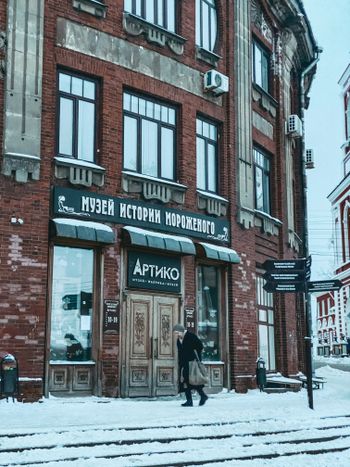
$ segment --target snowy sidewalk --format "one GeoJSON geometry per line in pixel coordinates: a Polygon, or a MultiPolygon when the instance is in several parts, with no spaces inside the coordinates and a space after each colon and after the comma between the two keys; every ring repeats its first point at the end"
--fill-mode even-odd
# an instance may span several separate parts
{"type": "Polygon", "coordinates": [[[196,399],[194,407],[180,407],[182,400],[178,397],[159,400],[111,399],[103,398],[45,399],[43,403],[27,404],[0,401],[1,419],[6,422],[0,430],[0,465],[20,465],[60,467],[101,466],[200,465],[238,465],[311,466],[325,467],[334,463],[341,467],[350,466],[350,373],[323,366],[316,374],[328,378],[325,388],[314,392],[314,411],[309,410],[306,389],[298,393],[266,394],[255,390],[243,395],[225,392],[210,397],[206,405],[198,408],[196,399]],[[311,455],[299,454],[311,450],[316,453],[332,449],[336,452],[311,455]],[[224,464],[223,459],[236,459],[224,464]]]}

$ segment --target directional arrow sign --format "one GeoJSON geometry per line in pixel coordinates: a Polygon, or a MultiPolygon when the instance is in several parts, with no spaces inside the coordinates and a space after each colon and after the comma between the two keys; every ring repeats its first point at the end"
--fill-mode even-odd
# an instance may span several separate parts
{"type": "Polygon", "coordinates": [[[270,282],[274,282],[274,281],[278,282],[287,281],[295,281],[299,282],[305,280],[305,272],[303,271],[298,271],[294,272],[290,271],[286,272],[280,271],[282,272],[266,272],[263,274],[263,278],[268,281],[270,282]]]}
{"type": "Polygon", "coordinates": [[[306,261],[303,257],[303,259],[289,260],[267,260],[263,263],[262,267],[267,271],[275,271],[273,272],[282,271],[290,271],[305,270],[306,261]]]}
{"type": "Polygon", "coordinates": [[[339,290],[343,285],[341,281],[339,280],[327,280],[325,281],[316,281],[308,282],[307,284],[308,292],[319,292],[335,290],[339,290]]]}
{"type": "Polygon", "coordinates": [[[266,291],[271,293],[274,292],[286,293],[291,292],[304,292],[305,290],[305,283],[303,282],[287,283],[267,282],[263,287],[266,291]]]}

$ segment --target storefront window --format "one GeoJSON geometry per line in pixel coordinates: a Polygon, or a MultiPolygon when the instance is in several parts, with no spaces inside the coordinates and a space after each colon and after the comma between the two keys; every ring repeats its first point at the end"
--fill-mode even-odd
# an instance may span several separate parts
{"type": "Polygon", "coordinates": [[[219,314],[220,310],[219,303],[219,273],[218,269],[212,266],[199,266],[197,282],[198,286],[197,294],[198,326],[198,336],[202,341],[204,348],[202,354],[202,359],[208,361],[216,361],[220,360],[219,340],[219,314]]]}
{"type": "Polygon", "coordinates": [[[54,246],[51,317],[51,333],[50,356],[51,360],[76,361],[86,361],[91,359],[92,333],[93,274],[93,250],[58,246],[54,246]]]}

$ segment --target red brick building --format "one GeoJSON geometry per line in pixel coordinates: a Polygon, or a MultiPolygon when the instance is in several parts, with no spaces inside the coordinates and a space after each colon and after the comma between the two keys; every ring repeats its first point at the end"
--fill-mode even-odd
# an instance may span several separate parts
{"type": "Polygon", "coordinates": [[[343,155],[343,177],[340,182],[328,196],[331,206],[333,222],[334,254],[334,279],[342,282],[343,286],[340,290],[322,294],[317,297],[317,332],[318,342],[317,351],[318,355],[345,355],[350,353],[350,232],[349,228],[350,210],[350,184],[349,180],[350,166],[350,66],[349,64],[339,81],[343,105],[344,117],[344,141],[342,145],[343,155]]]}
{"type": "Polygon", "coordinates": [[[305,317],[302,296],[295,294],[269,294],[263,289],[262,266],[265,260],[303,257],[305,253],[304,206],[303,110],[307,105],[307,95],[315,69],[317,48],[301,1],[213,0],[179,1],[39,0],[8,0],[0,4],[1,113],[0,118],[1,157],[0,350],[15,354],[19,362],[23,394],[91,394],[111,396],[154,396],[175,394],[177,374],[172,327],[178,320],[197,332],[205,344],[203,356],[210,373],[210,392],[227,387],[242,391],[255,387],[255,361],[261,354],[269,370],[292,376],[304,368],[303,345],[305,317]]]}

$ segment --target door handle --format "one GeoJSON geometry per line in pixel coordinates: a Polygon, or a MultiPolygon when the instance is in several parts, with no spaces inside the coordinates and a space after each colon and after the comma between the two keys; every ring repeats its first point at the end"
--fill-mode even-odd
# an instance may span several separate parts
{"type": "Polygon", "coordinates": [[[158,338],[157,338],[153,341],[155,341],[155,350],[154,357],[157,358],[158,358],[158,338]]]}

